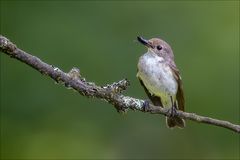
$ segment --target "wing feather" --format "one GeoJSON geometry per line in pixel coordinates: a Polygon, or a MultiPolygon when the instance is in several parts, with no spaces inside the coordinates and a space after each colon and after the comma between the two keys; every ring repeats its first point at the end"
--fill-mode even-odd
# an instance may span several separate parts
{"type": "Polygon", "coordinates": [[[174,76],[174,77],[176,80],[178,84],[178,88],[176,97],[178,105],[179,110],[180,110],[184,111],[185,105],[185,101],[183,89],[183,86],[181,78],[180,73],[175,64],[170,64],[170,68],[172,69],[174,76]]]}

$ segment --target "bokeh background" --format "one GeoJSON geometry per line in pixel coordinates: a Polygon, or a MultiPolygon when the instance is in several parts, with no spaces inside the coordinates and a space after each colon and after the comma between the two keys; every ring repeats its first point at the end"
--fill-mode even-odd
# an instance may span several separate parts
{"type": "MultiPolygon", "coordinates": [[[[147,50],[136,42],[136,36],[140,35],[146,38],[160,37],[168,42],[173,48],[176,62],[180,70],[183,79],[186,98],[186,111],[230,121],[240,124],[239,115],[239,1],[229,1],[197,2],[189,1],[181,2],[173,1],[169,2],[163,1],[141,1],[137,2],[131,1],[118,2],[112,1],[34,1],[7,1],[1,0],[1,34],[7,37],[22,49],[40,58],[47,63],[55,65],[67,72],[74,66],[80,68],[81,74],[89,80],[101,85],[127,78],[131,81],[131,86],[124,94],[138,98],[146,99],[146,96],[136,77],[136,67],[138,58],[147,50]]],[[[161,159],[239,159],[239,135],[226,129],[188,121],[185,129],[177,129],[171,130],[165,127],[165,118],[160,115],[152,115],[145,113],[130,111],[125,115],[119,115],[111,105],[103,101],[84,97],[55,83],[49,78],[40,74],[28,66],[1,53],[1,159],[49,159],[53,158],[72,159],[115,159],[119,158],[136,159],[156,158],[161,159]]]]}

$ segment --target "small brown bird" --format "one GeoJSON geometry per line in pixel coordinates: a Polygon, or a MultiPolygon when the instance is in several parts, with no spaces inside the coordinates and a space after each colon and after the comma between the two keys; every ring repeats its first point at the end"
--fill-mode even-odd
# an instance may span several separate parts
{"type": "MultiPolygon", "coordinates": [[[[148,96],[154,105],[164,107],[170,108],[173,114],[176,109],[184,111],[184,102],[185,102],[184,98],[182,82],[179,71],[174,61],[174,56],[171,48],[169,44],[162,40],[158,38],[154,38],[147,40],[141,37],[137,37],[138,41],[147,47],[148,51],[143,55],[139,59],[138,66],[138,70],[137,77],[139,78],[140,82],[148,96]]],[[[169,128],[172,128],[176,126],[181,128],[185,128],[185,121],[180,118],[173,115],[166,118],[166,123],[169,128]]]]}

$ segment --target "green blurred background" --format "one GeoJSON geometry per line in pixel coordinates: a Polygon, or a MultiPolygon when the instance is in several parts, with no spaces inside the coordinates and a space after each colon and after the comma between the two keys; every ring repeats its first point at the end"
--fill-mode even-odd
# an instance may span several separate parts
{"type": "MultiPolygon", "coordinates": [[[[146,38],[160,37],[168,42],[173,48],[176,62],[180,70],[183,79],[186,98],[186,111],[226,120],[240,124],[239,115],[239,1],[192,2],[188,1],[183,2],[131,1],[120,2],[108,1],[45,1],[41,2],[21,1],[1,1],[1,34],[16,43],[18,47],[67,72],[74,66],[80,68],[81,74],[89,80],[101,85],[127,78],[131,81],[131,86],[124,94],[138,98],[146,99],[146,96],[136,77],[136,67],[139,56],[147,50],[136,42],[136,36],[140,35],[146,38]]],[[[183,159],[239,159],[239,135],[226,129],[188,121],[185,129],[177,129],[171,130],[165,127],[165,120],[164,116],[130,111],[125,115],[119,115],[109,103],[96,99],[89,99],[54,83],[51,79],[38,73],[38,72],[26,65],[1,53],[1,158],[42,159],[60,158],[64,159],[87,158],[109,159],[122,158],[136,159],[155,158],[164,159],[168,158],[183,159]]]]}

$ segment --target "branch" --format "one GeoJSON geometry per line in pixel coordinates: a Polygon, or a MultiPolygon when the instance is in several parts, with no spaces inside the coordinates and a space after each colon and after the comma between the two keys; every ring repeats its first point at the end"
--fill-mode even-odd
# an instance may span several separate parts
{"type": "MultiPolygon", "coordinates": [[[[104,100],[113,105],[119,112],[121,111],[125,112],[129,109],[152,113],[153,114],[161,114],[165,116],[170,116],[169,109],[156,106],[149,104],[149,107],[144,107],[144,100],[134,98],[127,96],[122,95],[121,92],[127,89],[129,85],[128,80],[124,79],[118,82],[104,86],[99,86],[91,82],[86,81],[85,78],[80,75],[80,69],[74,68],[67,73],[64,72],[58,68],[48,64],[42,61],[38,58],[27,53],[19,48],[9,40],[5,37],[0,35],[0,51],[8,55],[13,58],[17,59],[25,63],[35,69],[41,73],[50,77],[58,83],[64,84],[67,88],[71,88],[77,91],[82,95],[88,97],[94,98],[98,98],[104,100]]],[[[194,113],[189,113],[177,110],[175,115],[181,118],[191,120],[197,122],[213,125],[225,128],[240,133],[240,126],[229,122],[208,117],[201,116],[194,113]]]]}

